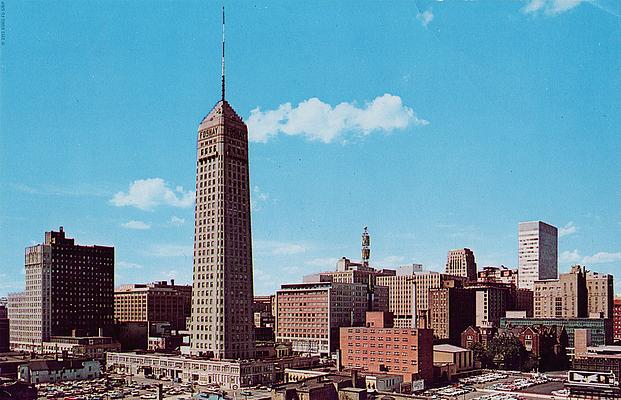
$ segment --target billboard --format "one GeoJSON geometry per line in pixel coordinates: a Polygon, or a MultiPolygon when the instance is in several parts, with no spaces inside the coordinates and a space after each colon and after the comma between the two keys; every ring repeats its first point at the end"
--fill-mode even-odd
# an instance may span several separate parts
{"type": "Polygon", "coordinates": [[[574,371],[568,371],[568,383],[572,384],[594,386],[615,386],[615,375],[611,372],[606,373],[604,372],[575,371],[574,371]]]}

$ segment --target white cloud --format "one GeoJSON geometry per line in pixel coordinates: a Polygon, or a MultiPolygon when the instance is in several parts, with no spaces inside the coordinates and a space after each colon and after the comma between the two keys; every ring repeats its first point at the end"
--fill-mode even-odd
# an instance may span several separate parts
{"type": "Polygon", "coordinates": [[[269,194],[265,192],[261,191],[261,190],[258,186],[254,186],[251,196],[251,207],[252,211],[257,211],[261,210],[261,208],[260,204],[263,203],[267,202],[269,198],[269,194]]]}
{"type": "Polygon", "coordinates": [[[186,219],[175,216],[172,216],[169,222],[170,225],[176,226],[180,226],[184,224],[186,219]]]}
{"type": "Polygon", "coordinates": [[[142,265],[134,263],[123,261],[119,261],[114,265],[118,268],[125,269],[142,269],[143,267],[142,265]]]}
{"type": "Polygon", "coordinates": [[[610,263],[614,262],[621,261],[621,252],[610,253],[608,252],[599,252],[591,256],[587,256],[583,258],[583,263],[588,264],[610,263]]]}
{"type": "Polygon", "coordinates": [[[527,0],[527,4],[521,11],[526,14],[535,14],[542,13],[549,16],[557,15],[570,10],[576,7],[582,3],[590,2],[590,0],[527,0]]]}
{"type": "Polygon", "coordinates": [[[289,103],[281,104],[276,110],[261,111],[258,107],[252,110],[248,120],[248,124],[251,140],[257,142],[265,142],[279,134],[303,136],[309,139],[329,143],[349,133],[365,135],[378,131],[388,132],[398,129],[403,129],[411,125],[425,125],[430,122],[418,118],[413,110],[403,104],[400,97],[389,94],[384,94],[367,103],[362,107],[358,107],[353,103],[342,102],[334,107],[316,98],[311,98],[303,101],[294,107],[289,103]]]}
{"type": "Polygon", "coordinates": [[[425,11],[416,15],[417,21],[418,19],[425,28],[426,28],[431,21],[433,20],[434,16],[431,8],[430,8],[425,11]]]}
{"type": "Polygon", "coordinates": [[[335,268],[336,264],[338,260],[337,258],[315,258],[305,262],[306,265],[311,266],[320,267],[331,268],[335,268]]]}
{"type": "Polygon", "coordinates": [[[150,229],[151,225],[148,224],[142,221],[135,220],[131,220],[129,221],[121,224],[122,227],[128,229],[141,230],[145,230],[150,229]]]}
{"type": "Polygon", "coordinates": [[[164,205],[182,208],[191,207],[194,203],[195,195],[193,191],[185,191],[181,186],[177,186],[174,192],[162,178],[150,178],[137,180],[131,183],[127,193],[121,192],[116,193],[110,201],[113,205],[120,207],[125,206],[132,206],[140,209],[149,211],[160,205],[164,205]]]}
{"type": "Polygon", "coordinates": [[[269,255],[290,255],[302,253],[306,252],[306,248],[302,245],[295,243],[290,243],[274,241],[256,240],[254,243],[254,249],[258,254],[269,255]]]}
{"type": "Polygon", "coordinates": [[[561,262],[568,263],[574,263],[580,261],[581,257],[578,250],[574,249],[573,251],[564,251],[560,254],[559,259],[561,262]]]}
{"type": "Polygon", "coordinates": [[[593,255],[589,256],[581,256],[580,252],[576,248],[572,251],[563,251],[559,257],[559,261],[567,263],[575,263],[580,262],[585,265],[609,263],[621,261],[621,252],[616,252],[612,253],[608,252],[599,252],[593,255]]]}
{"type": "Polygon", "coordinates": [[[151,245],[147,254],[156,257],[180,257],[193,256],[193,247],[189,245],[181,245],[163,244],[158,245],[151,245]]]}
{"type": "Polygon", "coordinates": [[[396,267],[400,265],[405,259],[405,257],[401,256],[391,255],[372,263],[382,267],[396,267]]]}
{"type": "Polygon", "coordinates": [[[559,228],[558,232],[558,236],[560,237],[567,236],[573,234],[577,232],[577,228],[574,224],[573,221],[568,222],[564,227],[559,228]]]}

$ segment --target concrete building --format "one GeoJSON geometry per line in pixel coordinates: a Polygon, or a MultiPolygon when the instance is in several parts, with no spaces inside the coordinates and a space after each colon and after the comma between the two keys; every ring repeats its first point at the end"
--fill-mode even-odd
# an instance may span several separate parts
{"type": "Polygon", "coordinates": [[[349,326],[359,326],[364,324],[366,312],[368,308],[367,297],[367,286],[363,284],[345,283],[322,282],[316,283],[284,284],[276,293],[276,342],[291,342],[293,352],[328,354],[335,352],[338,347],[339,334],[338,327],[349,326]]]}
{"type": "Polygon", "coordinates": [[[557,279],[558,275],[558,228],[540,221],[533,222],[523,222],[519,224],[518,243],[518,273],[519,288],[523,288],[533,290],[534,282],[538,280],[557,279]]]}
{"type": "Polygon", "coordinates": [[[615,341],[621,340],[621,298],[615,298],[613,308],[613,335],[615,341]]]}
{"type": "Polygon", "coordinates": [[[235,358],[252,358],[254,350],[253,289],[250,189],[248,155],[248,132],[246,124],[225,99],[224,74],[224,44],[223,40],[222,97],[202,121],[198,128],[196,174],[196,194],[191,336],[191,354],[202,354],[220,359],[235,358]]]}
{"type": "Polygon", "coordinates": [[[458,373],[471,370],[474,368],[474,362],[472,350],[448,344],[433,345],[433,360],[434,364],[451,364],[455,366],[455,371],[458,373]]]}
{"type": "Polygon", "coordinates": [[[66,237],[62,226],[58,232],[52,231],[45,233],[45,243],[28,247],[25,251],[25,271],[26,287],[24,292],[10,294],[8,304],[9,317],[11,321],[10,338],[12,350],[40,350],[43,342],[54,336],[91,336],[110,335],[113,328],[114,258],[114,248],[103,246],[86,246],[76,245],[73,239],[66,237]]]}
{"type": "Polygon", "coordinates": [[[428,383],[433,379],[433,330],[424,328],[399,328],[381,325],[378,321],[385,319],[373,318],[374,325],[367,327],[346,327],[340,329],[340,353],[342,365],[346,368],[359,370],[372,373],[386,373],[402,375],[404,382],[411,382],[422,378],[428,383]]]}
{"type": "Polygon", "coordinates": [[[114,297],[114,317],[116,322],[169,322],[172,330],[186,330],[186,319],[190,316],[191,306],[192,287],[188,285],[176,285],[172,279],[169,285],[166,281],[160,281],[147,284],[136,284],[122,285],[115,290],[114,297]]]}
{"type": "Polygon", "coordinates": [[[177,378],[185,382],[195,382],[203,385],[212,384],[218,384],[224,389],[228,390],[254,386],[260,384],[268,384],[274,382],[275,372],[274,363],[270,361],[248,360],[217,360],[153,354],[125,353],[116,353],[112,352],[107,354],[106,361],[106,369],[122,373],[129,373],[135,376],[152,375],[170,380],[177,378]]]}
{"type": "Polygon", "coordinates": [[[377,277],[377,286],[388,286],[389,301],[388,310],[394,314],[395,327],[416,327],[416,322],[419,315],[429,315],[429,290],[439,288],[444,280],[466,280],[466,278],[459,278],[433,271],[424,271],[414,270],[409,266],[398,268],[396,276],[381,276],[377,277]]]}
{"type": "Polygon", "coordinates": [[[559,279],[539,281],[534,281],[534,318],[581,318],[588,317],[588,303],[586,277],[586,269],[577,265],[572,267],[570,272],[559,276],[559,279]]]}
{"type": "Polygon", "coordinates": [[[460,281],[448,280],[442,283],[443,288],[429,289],[429,327],[433,330],[435,339],[446,340],[451,344],[458,345],[461,339],[461,333],[469,326],[475,324],[475,291],[463,288],[460,281]]]}
{"type": "Polygon", "coordinates": [[[614,280],[613,275],[589,271],[586,272],[586,284],[588,296],[588,315],[595,318],[613,318],[614,296],[614,280]]]}
{"type": "Polygon", "coordinates": [[[447,261],[445,267],[445,273],[448,275],[459,276],[467,278],[469,281],[473,281],[477,280],[477,268],[474,253],[468,248],[449,250],[447,257],[447,261]]]}
{"type": "Polygon", "coordinates": [[[57,382],[73,380],[93,379],[99,378],[101,371],[101,365],[98,361],[90,360],[65,360],[61,361],[53,360],[45,360],[41,361],[31,361],[18,367],[18,379],[23,382],[36,384],[41,383],[57,382]]]}

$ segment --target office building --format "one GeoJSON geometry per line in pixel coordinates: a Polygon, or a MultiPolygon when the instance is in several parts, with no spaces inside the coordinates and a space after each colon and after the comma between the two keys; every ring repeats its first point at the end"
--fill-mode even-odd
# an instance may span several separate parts
{"type": "Polygon", "coordinates": [[[588,296],[588,316],[595,318],[613,318],[614,298],[614,280],[613,275],[589,271],[586,272],[586,284],[588,296]]]}
{"type": "Polygon", "coordinates": [[[477,268],[474,253],[468,248],[449,250],[447,257],[447,262],[445,266],[445,274],[450,275],[464,277],[471,281],[477,280],[477,268]]]}
{"type": "Polygon", "coordinates": [[[463,288],[460,281],[448,280],[441,283],[443,287],[429,290],[429,327],[433,330],[435,339],[445,340],[454,345],[460,345],[461,333],[469,326],[475,324],[475,291],[463,288]]]}
{"type": "Polygon", "coordinates": [[[338,348],[339,332],[339,327],[356,326],[364,324],[365,314],[368,309],[367,294],[367,286],[363,284],[326,282],[313,283],[285,284],[276,293],[276,342],[291,342],[293,352],[328,354],[333,353],[338,348]]]}
{"type": "Polygon", "coordinates": [[[429,289],[441,288],[441,282],[445,280],[459,280],[466,281],[465,277],[456,277],[433,271],[413,271],[409,265],[404,268],[399,268],[395,276],[377,276],[377,286],[387,286],[389,298],[388,310],[394,314],[395,327],[416,327],[416,322],[419,315],[429,315],[429,289]]]}
{"type": "Polygon", "coordinates": [[[538,280],[557,279],[558,275],[558,228],[540,221],[533,222],[523,222],[519,224],[518,245],[518,276],[519,288],[533,289],[534,282],[538,280]]]}
{"type": "Polygon", "coordinates": [[[192,287],[188,285],[175,285],[174,279],[169,283],[162,281],[146,284],[134,284],[122,285],[115,290],[114,297],[114,317],[116,322],[169,322],[171,330],[186,330],[186,319],[190,317],[191,305],[192,287]]]}
{"type": "Polygon", "coordinates": [[[422,378],[428,383],[433,379],[433,330],[424,328],[398,328],[383,324],[382,321],[390,321],[390,318],[381,318],[373,317],[372,314],[384,312],[369,312],[374,322],[365,327],[344,327],[340,329],[340,353],[342,366],[349,369],[357,369],[372,373],[385,373],[402,375],[404,382],[411,382],[422,378]]]}
{"type": "Polygon", "coordinates": [[[25,271],[26,287],[24,292],[11,294],[8,301],[9,318],[11,322],[10,333],[11,348],[15,350],[40,350],[43,342],[48,341],[54,336],[97,336],[110,335],[113,327],[114,287],[114,248],[105,246],[84,246],[75,244],[74,239],[67,238],[62,226],[59,231],[45,232],[45,243],[25,248],[25,271]]]}
{"type": "Polygon", "coordinates": [[[533,293],[534,299],[534,318],[581,318],[588,317],[588,303],[586,277],[586,272],[585,268],[578,265],[574,265],[569,273],[561,274],[559,279],[551,280],[535,281],[533,293]]]}
{"type": "Polygon", "coordinates": [[[254,357],[253,284],[250,191],[248,153],[248,132],[246,124],[225,99],[224,54],[224,43],[223,39],[222,64],[222,89],[221,98],[199,125],[197,144],[195,224],[191,335],[191,354],[210,356],[220,359],[237,358],[247,359],[254,357]]]}

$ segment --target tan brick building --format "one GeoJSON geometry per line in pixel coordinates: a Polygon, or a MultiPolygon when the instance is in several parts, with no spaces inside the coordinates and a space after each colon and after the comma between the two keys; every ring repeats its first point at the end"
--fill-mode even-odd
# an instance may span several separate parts
{"type": "Polygon", "coordinates": [[[365,320],[365,313],[368,309],[367,286],[363,284],[347,283],[319,282],[315,283],[285,284],[276,293],[276,340],[280,342],[291,342],[293,352],[330,354],[338,349],[339,327],[362,325],[365,320]]]}
{"type": "Polygon", "coordinates": [[[441,281],[459,278],[433,271],[412,271],[410,267],[402,269],[400,268],[395,276],[381,276],[377,277],[377,286],[388,286],[389,298],[388,310],[394,314],[395,327],[415,327],[418,315],[429,314],[429,289],[441,288],[441,281]]]}
{"type": "Polygon", "coordinates": [[[449,343],[456,345],[461,344],[461,333],[469,326],[475,324],[475,291],[461,287],[460,281],[448,280],[442,283],[443,287],[429,290],[429,327],[433,330],[434,336],[438,339],[448,339],[449,343]]]}
{"type": "Polygon", "coordinates": [[[253,285],[250,191],[248,153],[248,130],[246,124],[224,98],[224,71],[222,81],[222,98],[203,119],[198,128],[196,170],[196,194],[195,217],[191,337],[190,354],[212,356],[219,359],[232,358],[248,359],[254,356],[253,285]]]}
{"type": "Polygon", "coordinates": [[[477,268],[474,253],[468,248],[449,250],[447,257],[447,261],[445,267],[445,274],[464,277],[471,281],[477,280],[477,268]]]}
{"type": "Polygon", "coordinates": [[[582,318],[588,316],[588,297],[586,279],[586,269],[577,265],[572,267],[570,272],[565,274],[560,274],[559,279],[539,281],[534,281],[534,318],[582,318]]]}
{"type": "Polygon", "coordinates": [[[188,285],[175,285],[173,280],[168,284],[165,280],[148,284],[133,284],[120,286],[114,292],[114,316],[116,322],[170,322],[172,330],[186,330],[186,319],[190,316],[191,306],[192,287],[188,285]]]}
{"type": "Polygon", "coordinates": [[[613,275],[600,273],[596,272],[588,271],[586,275],[586,283],[588,295],[588,310],[589,316],[594,317],[613,318],[614,296],[614,280],[613,275]]]}

